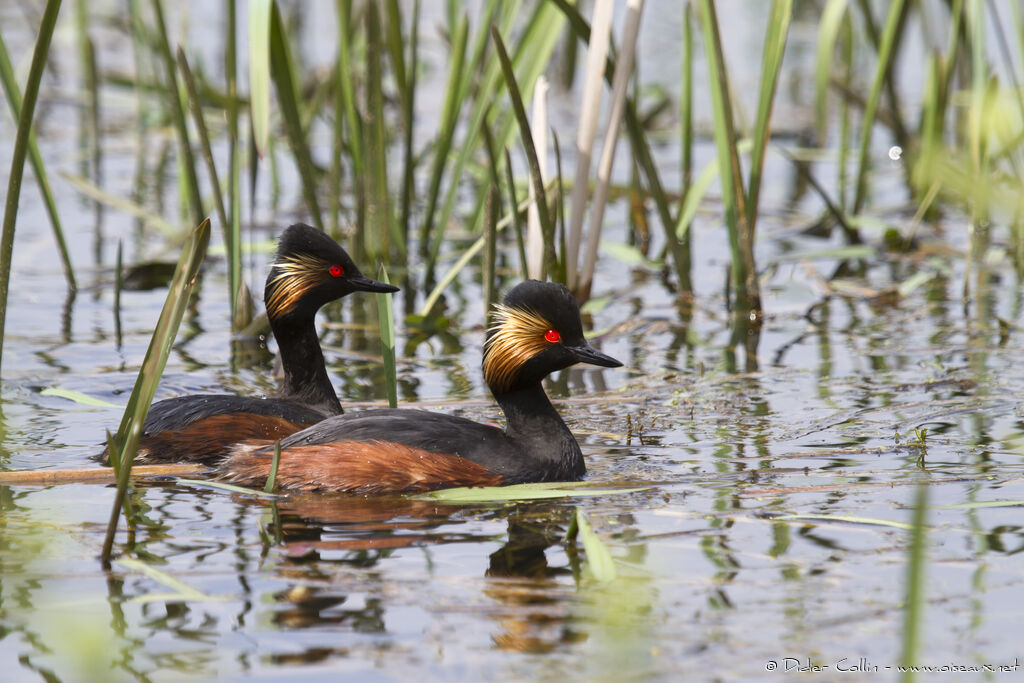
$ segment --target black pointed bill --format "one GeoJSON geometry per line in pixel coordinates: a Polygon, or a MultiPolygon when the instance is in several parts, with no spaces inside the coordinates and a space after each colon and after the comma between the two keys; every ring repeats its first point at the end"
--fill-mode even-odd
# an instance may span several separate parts
{"type": "Polygon", "coordinates": [[[363,291],[381,293],[392,293],[400,291],[399,288],[392,285],[383,283],[360,274],[348,279],[349,285],[356,291],[363,291]]]}
{"type": "Polygon", "coordinates": [[[621,367],[623,363],[612,357],[600,352],[588,345],[568,347],[578,363],[579,362],[605,367],[621,367]]]}

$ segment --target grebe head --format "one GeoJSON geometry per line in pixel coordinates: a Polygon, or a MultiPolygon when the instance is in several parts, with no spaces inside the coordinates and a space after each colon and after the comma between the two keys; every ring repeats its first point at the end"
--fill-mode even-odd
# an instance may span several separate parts
{"type": "Polygon", "coordinates": [[[547,375],[580,362],[606,367],[620,367],[623,363],[594,349],[584,338],[578,305],[570,291],[562,285],[529,280],[519,284],[508,292],[502,304],[496,305],[492,325],[488,330],[484,347],[483,368],[485,381],[494,393],[506,393],[538,383],[547,375]]]}
{"type": "Polygon", "coordinates": [[[343,248],[322,231],[305,224],[294,224],[286,229],[281,235],[276,256],[267,279],[264,296],[267,313],[271,319],[280,319],[294,315],[313,315],[324,304],[355,291],[390,293],[399,289],[364,276],[343,248]]]}

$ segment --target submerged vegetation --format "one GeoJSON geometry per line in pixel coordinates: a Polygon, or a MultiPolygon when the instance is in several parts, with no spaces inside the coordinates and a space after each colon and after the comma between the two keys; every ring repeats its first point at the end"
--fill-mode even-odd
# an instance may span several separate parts
{"type": "MultiPolygon", "coordinates": [[[[340,240],[367,269],[403,286],[401,312],[383,295],[368,312],[383,357],[369,356],[391,407],[400,402],[401,361],[426,343],[454,346],[460,299],[482,314],[509,282],[528,277],[564,282],[591,313],[627,288],[628,271],[650,275],[673,305],[689,345],[693,312],[701,306],[728,327],[723,380],[766,414],[753,373],[762,367],[761,334],[770,310],[765,289],[782,262],[829,261],[832,273],[792,269],[819,296],[865,301],[877,312],[951,273],[932,257],[941,248],[963,259],[963,281],[952,286],[968,320],[991,302],[990,263],[1001,260],[1024,274],[1024,16],[1020,2],[938,1],[770,0],[754,49],[739,50],[731,23],[745,5],[702,0],[671,4],[671,22],[640,0],[481,0],[471,5],[402,0],[319,3],[226,0],[215,9],[153,0],[125,0],[112,7],[49,0],[28,12],[35,49],[11,63],[7,26],[0,26],[0,79],[15,131],[0,242],[0,360],[2,356],[14,242],[25,163],[31,163],[71,298],[94,266],[102,289],[113,283],[117,346],[121,348],[121,289],[130,272],[152,273],[148,250],[182,255],[156,278],[169,292],[119,429],[109,437],[119,480],[101,558],[109,569],[122,510],[132,535],[150,510],[128,483],[134,445],[182,320],[191,314],[210,235],[223,258],[231,332],[263,331],[246,284],[245,254],[266,244],[277,226],[304,219],[340,240]],[[77,48],[80,157],[76,170],[47,168],[31,125],[47,95],[51,35],[66,22],[77,48]],[[68,250],[55,193],[74,191],[96,208],[134,215],[139,233],[109,279],[99,254],[105,239],[97,219],[93,263],[68,250]],[[100,120],[108,100],[132,101],[136,158],[131,196],[100,172],[112,126],[100,120]],[[764,234],[801,200],[815,218],[797,229],[803,251],[766,255],[764,234]],[[644,60],[645,27],[658,20],[679,32],[659,65],[644,60]],[[92,37],[99,30],[118,32],[132,48],[130,64],[98,60],[92,37]],[[879,261],[892,266],[893,286],[877,291],[853,280],[879,261]],[[785,209],[769,193],[771,167],[799,180],[785,209]],[[328,44],[310,45],[310,18],[330,21],[328,44]],[[547,109],[550,88],[578,103],[568,112],[547,109]],[[799,90],[813,116],[793,115],[787,90],[799,90]],[[814,81],[795,85],[786,68],[800,59],[814,81]],[[697,265],[711,260],[717,280],[697,282],[697,265]]],[[[564,554],[573,581],[586,590],[558,637],[572,643],[573,620],[590,611],[611,641],[646,661],[659,655],[633,629],[621,595],[640,595],[638,610],[654,610],[654,589],[617,518],[570,507],[519,516],[523,502],[650,493],[658,483],[592,488],[558,484],[498,489],[454,489],[386,505],[385,519],[443,517],[447,505],[507,511],[510,543],[490,556],[490,578],[519,562],[532,570],[549,548],[564,554]],[[525,561],[511,536],[528,537],[525,561]]],[[[818,523],[885,527],[907,536],[902,663],[918,663],[928,637],[926,565],[936,542],[925,484],[913,498],[911,524],[867,515],[759,510],[739,518],[772,529],[771,558],[814,536],[818,523]]],[[[740,563],[726,539],[730,516],[747,504],[787,506],[787,496],[877,485],[852,476],[843,484],[759,484],[754,472],[726,472],[724,458],[695,547],[724,585],[740,563]]],[[[893,451],[913,474],[932,475],[942,463],[943,434],[897,423],[893,451]]],[[[267,497],[260,561],[287,535],[292,516],[324,520],[318,504],[267,497]]],[[[182,601],[213,599],[149,564],[125,557],[116,562],[172,587],[182,601]]],[[[964,535],[988,550],[1019,529],[984,533],[974,519],[964,535]]],[[[691,417],[697,400],[674,388],[656,401],[691,417]]],[[[768,462],[771,429],[761,424],[750,458],[768,462]]],[[[702,375],[703,365],[673,358],[663,380],[680,382],[680,366],[702,375]]],[[[876,454],[859,443],[833,469],[876,454]]],[[[249,364],[246,344],[232,344],[232,370],[249,364]]],[[[518,606],[532,586],[516,584],[505,599],[518,606]]],[[[920,372],[946,382],[941,357],[920,372]]],[[[785,580],[820,570],[794,565],[784,569],[785,580]]],[[[984,505],[1019,505],[1019,501],[970,501],[972,516],[984,505]]],[[[998,318],[1000,345],[1018,324],[998,318]]],[[[852,407],[821,430],[861,417],[852,407]]],[[[532,652],[512,631],[500,644],[532,652]]],[[[372,604],[352,618],[371,629],[372,604]]],[[[381,541],[389,552],[406,542],[396,535],[381,541]]],[[[258,493],[227,487],[230,495],[255,499],[258,493]]],[[[344,539],[361,554],[378,547],[344,539]]],[[[49,394],[97,401],[72,391],[49,394]]],[[[729,605],[716,591],[709,605],[729,605]]],[[[648,447],[638,418],[638,443],[648,447]]],[[[823,390],[825,405],[841,403],[823,390]]]]}

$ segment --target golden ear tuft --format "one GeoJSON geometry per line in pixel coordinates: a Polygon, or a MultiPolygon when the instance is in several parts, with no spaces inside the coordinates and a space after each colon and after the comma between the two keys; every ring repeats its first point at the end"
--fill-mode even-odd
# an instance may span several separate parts
{"type": "Polygon", "coordinates": [[[314,287],[325,279],[324,274],[329,266],[325,261],[313,255],[302,253],[284,255],[274,265],[277,274],[265,285],[272,291],[266,302],[267,314],[272,318],[284,316],[292,312],[304,296],[314,287]]]}
{"type": "Polygon", "coordinates": [[[491,333],[485,344],[484,351],[483,368],[485,383],[495,391],[500,392],[509,390],[522,365],[551,345],[545,338],[545,334],[555,326],[538,313],[529,309],[508,307],[501,304],[495,304],[492,324],[489,330],[491,333]]]}

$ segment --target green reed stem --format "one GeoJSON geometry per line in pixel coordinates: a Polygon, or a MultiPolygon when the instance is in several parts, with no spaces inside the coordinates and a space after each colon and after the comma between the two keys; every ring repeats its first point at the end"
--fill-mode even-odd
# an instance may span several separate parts
{"type": "Polygon", "coordinates": [[[521,277],[525,280],[529,277],[525,243],[524,227],[519,209],[519,203],[516,197],[516,191],[510,155],[507,146],[504,151],[506,179],[509,190],[509,203],[511,214],[511,218],[515,228],[519,259],[521,277]]]}
{"type": "MultiPolygon", "coordinates": [[[[393,293],[383,293],[377,295],[380,332],[384,368],[385,372],[385,386],[390,409],[397,407],[397,379],[395,329],[393,309],[393,293]]],[[[385,268],[382,263],[379,269],[378,279],[386,284],[391,284],[385,268]]]]}
{"type": "Polygon", "coordinates": [[[567,250],[566,243],[565,192],[563,181],[562,159],[559,138],[553,126],[550,131],[552,138],[552,144],[555,157],[555,166],[556,202],[557,210],[555,219],[556,227],[554,239],[554,248],[556,255],[561,255],[560,259],[556,258],[555,271],[552,280],[559,282],[566,282],[569,256],[567,250]]]}
{"type": "MultiPolygon", "coordinates": [[[[693,128],[693,50],[692,17],[693,9],[691,3],[685,3],[683,7],[682,24],[682,40],[681,89],[680,98],[681,154],[680,167],[682,180],[681,201],[684,205],[692,187],[694,133],[693,128]]],[[[682,227],[682,235],[679,227],[673,232],[668,233],[666,237],[676,268],[680,293],[692,293],[691,268],[691,247],[692,241],[688,222],[682,227]]]]}
{"type": "MultiPolygon", "coordinates": [[[[453,211],[459,183],[473,154],[478,148],[480,127],[489,110],[502,78],[502,68],[498,60],[492,58],[482,65],[478,88],[474,93],[474,103],[466,130],[466,137],[461,146],[451,173],[453,180],[449,185],[437,224],[439,228],[428,257],[427,271],[429,277],[437,260],[444,232],[453,211]]],[[[531,92],[539,76],[547,65],[564,23],[554,7],[539,2],[522,32],[511,61],[521,76],[518,82],[523,91],[531,92]]],[[[509,144],[518,120],[500,109],[495,111],[494,128],[497,132],[494,138],[499,149],[509,144]]],[[[510,2],[503,5],[503,12],[499,22],[501,32],[509,34],[520,9],[520,2],[510,2]]],[[[482,21],[480,33],[466,72],[475,73],[487,41],[487,23],[482,21]]],[[[469,224],[474,232],[482,225],[484,200],[486,185],[479,189],[472,220],[469,224]]]]}
{"type": "Polygon", "coordinates": [[[511,62],[496,26],[492,25],[491,30],[498,57],[520,132],[521,139],[528,159],[536,200],[536,205],[544,239],[544,266],[540,279],[553,272],[555,267],[554,238],[554,225],[550,216],[546,192],[540,170],[540,166],[530,127],[511,62]]]}
{"type": "Polygon", "coordinates": [[[497,234],[496,227],[500,205],[500,200],[496,185],[491,184],[488,190],[485,213],[486,217],[484,233],[484,251],[482,272],[483,278],[483,289],[484,317],[485,325],[489,324],[491,307],[495,300],[496,284],[495,276],[496,266],[496,240],[497,234]]]}
{"type": "Polygon", "coordinates": [[[840,29],[849,24],[848,4],[850,0],[827,0],[818,23],[818,35],[815,64],[815,122],[819,144],[824,145],[827,138],[827,95],[829,90],[834,54],[837,48],[840,29]]]}
{"type": "Polygon", "coordinates": [[[858,171],[855,187],[855,194],[852,212],[857,215],[861,210],[867,194],[867,177],[872,130],[876,119],[880,97],[894,52],[895,41],[905,0],[894,0],[890,4],[885,26],[879,44],[878,59],[873,82],[865,107],[858,158],[858,171]]]}
{"type": "Polygon", "coordinates": [[[194,224],[199,225],[205,219],[201,198],[196,167],[189,136],[186,121],[178,91],[175,64],[170,47],[161,0],[152,0],[152,5],[157,24],[157,40],[158,52],[163,63],[166,82],[165,96],[178,137],[180,156],[180,164],[183,169],[183,180],[185,184],[194,224]]]}
{"type": "Polygon", "coordinates": [[[251,316],[243,314],[245,309],[251,309],[242,285],[241,210],[241,163],[239,145],[239,110],[237,72],[237,0],[227,0],[227,35],[225,51],[225,69],[228,100],[227,113],[227,131],[229,150],[228,173],[228,221],[226,246],[228,263],[229,289],[231,296],[232,330],[239,331],[249,324],[251,316]]]}
{"type": "MultiPolygon", "coordinates": [[[[249,37],[249,109],[254,143],[259,156],[263,156],[268,146],[270,123],[271,39],[271,18],[274,4],[272,0],[250,0],[248,29],[249,37]]],[[[249,160],[254,165],[255,160],[249,160]]]]}
{"type": "MultiPolygon", "coordinates": [[[[910,536],[911,543],[907,567],[902,649],[901,664],[906,667],[919,665],[919,647],[925,615],[925,575],[927,543],[927,533],[926,518],[928,499],[928,485],[923,483],[918,485],[915,495],[910,536]]],[[[911,671],[905,671],[901,679],[908,682],[916,680],[916,674],[911,671]]]]}
{"type": "MultiPolygon", "coordinates": [[[[226,248],[230,250],[231,240],[230,226],[224,202],[222,188],[214,159],[209,136],[194,78],[183,50],[180,46],[177,51],[177,64],[188,95],[189,105],[198,136],[214,197],[214,204],[221,227],[226,248]]],[[[233,308],[237,291],[229,290],[229,299],[233,308]]]]}
{"type": "Polygon", "coordinates": [[[468,20],[464,15],[460,20],[451,39],[450,59],[445,98],[443,104],[437,141],[434,152],[424,217],[419,236],[421,254],[427,254],[434,229],[434,219],[440,194],[440,190],[453,139],[457,126],[457,120],[465,95],[462,83],[469,80],[465,73],[465,63],[468,34],[468,20]]]}
{"type": "Polygon", "coordinates": [[[414,0],[409,43],[409,68],[403,83],[402,91],[405,95],[403,102],[404,150],[400,216],[401,240],[399,245],[403,262],[407,259],[412,206],[415,192],[414,178],[415,166],[413,135],[414,131],[416,80],[419,65],[418,42],[418,26],[420,11],[420,0],[414,0]]]}
{"type": "Polygon", "coordinates": [[[276,480],[279,469],[281,454],[281,443],[279,439],[274,445],[274,452],[272,458],[271,469],[267,480],[264,487],[264,492],[269,494],[273,493],[276,487],[276,480]]]}
{"type": "Polygon", "coordinates": [[[336,117],[341,116],[343,111],[348,125],[349,150],[351,156],[353,176],[358,183],[363,174],[363,145],[361,129],[361,121],[356,108],[355,89],[353,81],[352,53],[351,0],[337,0],[336,5],[339,45],[337,62],[339,85],[336,117]]]}
{"type": "Polygon", "coordinates": [[[114,283],[113,306],[113,310],[115,329],[115,337],[118,350],[122,347],[121,306],[121,294],[123,290],[123,241],[119,239],[116,253],[115,264],[114,283]]]}
{"type": "Polygon", "coordinates": [[[751,166],[746,199],[748,239],[752,246],[755,237],[759,203],[760,190],[765,154],[771,132],[770,124],[772,110],[792,13],[793,0],[773,0],[771,12],[763,50],[760,94],[756,122],[752,133],[753,147],[751,154],[751,166]]]}
{"type": "Polygon", "coordinates": [[[129,481],[130,472],[146,417],[186,308],[209,242],[210,220],[205,218],[194,230],[183,248],[175,273],[148,349],[117,433],[112,442],[108,444],[111,459],[119,462],[117,489],[109,520],[101,557],[103,568],[109,569],[114,537],[129,481]]]}
{"type": "Polygon", "coordinates": [[[84,39],[84,50],[85,60],[83,66],[86,76],[85,81],[87,96],[87,105],[85,109],[87,126],[89,131],[89,157],[91,164],[91,175],[97,183],[101,182],[102,152],[100,116],[99,78],[94,43],[87,34],[84,39]]]}
{"type": "Polygon", "coordinates": [[[2,357],[15,227],[25,160],[29,150],[34,112],[51,40],[61,4],[60,0],[47,0],[40,26],[26,85],[14,143],[0,241],[0,362],[2,357]]]}
{"type": "Polygon", "coordinates": [[[315,169],[313,165],[311,152],[306,139],[301,121],[300,108],[301,97],[294,79],[295,70],[288,43],[287,34],[278,6],[275,2],[271,8],[270,33],[270,65],[271,77],[275,84],[281,113],[284,120],[287,137],[298,168],[303,197],[314,225],[320,230],[324,229],[322,214],[320,210],[316,182],[315,169]]]}
{"type": "Polygon", "coordinates": [[[389,235],[398,242],[400,229],[393,220],[387,178],[387,136],[384,110],[383,77],[383,46],[379,12],[375,3],[369,3],[365,9],[366,33],[366,109],[368,116],[363,132],[366,146],[366,179],[363,186],[365,192],[366,224],[357,243],[363,257],[385,257],[389,249],[389,235]]]}
{"type": "Polygon", "coordinates": [[[719,161],[719,174],[732,256],[732,281],[738,300],[737,311],[760,311],[760,296],[753,255],[752,235],[747,224],[742,172],[740,166],[727,71],[723,55],[716,10],[711,0],[701,0],[699,7],[705,47],[708,58],[709,75],[714,123],[714,134],[719,161]]]}
{"type": "MultiPolygon", "coordinates": [[[[61,259],[64,272],[70,289],[76,291],[77,285],[54,196],[38,146],[34,131],[30,130],[28,145],[29,158],[41,193],[61,259]]],[[[15,120],[19,119],[22,108],[22,97],[5,44],[0,34],[0,76],[6,97],[15,120]]]]}
{"type": "MultiPolygon", "coordinates": [[[[481,236],[463,253],[438,282],[427,297],[420,311],[420,315],[427,317],[445,289],[453,282],[462,270],[480,251],[485,245],[485,237],[481,236]]],[[[496,230],[500,232],[513,223],[513,215],[520,214],[528,208],[530,201],[526,200],[512,208],[511,215],[504,216],[496,225],[496,230]]]]}

